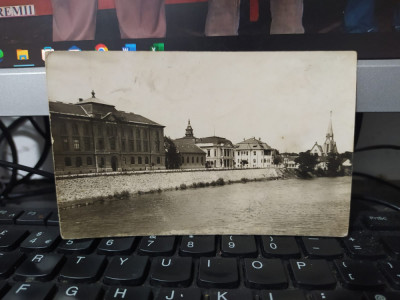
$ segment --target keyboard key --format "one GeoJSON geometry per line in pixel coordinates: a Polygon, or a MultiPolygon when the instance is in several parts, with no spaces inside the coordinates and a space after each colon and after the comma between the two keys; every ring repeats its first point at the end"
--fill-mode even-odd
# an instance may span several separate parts
{"type": "Polygon", "coordinates": [[[5,296],[2,300],[38,300],[49,299],[55,290],[54,284],[50,283],[15,283],[11,289],[5,296]]]}
{"type": "Polygon", "coordinates": [[[90,252],[91,252],[92,249],[94,244],[94,240],[92,239],[80,239],[76,240],[62,240],[57,249],[58,251],[59,252],[71,254],[74,253],[86,254],[90,252]]]}
{"type": "Polygon", "coordinates": [[[110,262],[105,271],[103,281],[107,284],[114,285],[112,284],[129,285],[138,285],[142,283],[145,279],[147,272],[149,261],[148,257],[144,256],[114,256],[110,262]]]}
{"type": "Polygon", "coordinates": [[[262,249],[264,255],[268,256],[279,257],[283,257],[287,258],[290,257],[295,258],[300,257],[300,251],[298,246],[294,237],[267,236],[262,236],[262,245],[261,249],[262,249]]]}
{"type": "Polygon", "coordinates": [[[27,252],[31,251],[42,252],[47,252],[53,249],[56,243],[60,238],[58,232],[54,231],[38,231],[32,233],[22,242],[20,246],[21,250],[27,252]]]}
{"type": "Polygon", "coordinates": [[[48,218],[46,223],[47,223],[48,226],[59,226],[59,219],[58,212],[56,211],[52,211],[49,218],[48,218]]]}
{"type": "Polygon", "coordinates": [[[257,256],[257,249],[255,240],[255,236],[234,236],[222,236],[221,241],[221,250],[223,256],[240,256],[253,257],[257,256]]]}
{"type": "Polygon", "coordinates": [[[393,287],[397,289],[400,289],[400,261],[383,261],[378,263],[378,266],[393,287]]]}
{"type": "Polygon", "coordinates": [[[100,295],[102,291],[100,286],[98,285],[61,285],[58,289],[58,291],[54,299],[57,300],[96,300],[100,298],[100,295]]]}
{"type": "Polygon", "coordinates": [[[362,294],[363,293],[359,292],[344,290],[336,290],[334,291],[315,291],[311,293],[311,299],[314,300],[360,300],[364,299],[362,294]]]}
{"type": "Polygon", "coordinates": [[[378,239],[372,236],[364,236],[354,234],[356,235],[351,235],[343,239],[343,241],[351,257],[358,258],[380,258],[385,256],[385,254],[380,243],[379,243],[378,239]]]}
{"type": "Polygon", "coordinates": [[[0,224],[13,224],[18,216],[23,213],[23,211],[19,209],[16,209],[9,208],[5,209],[1,209],[0,212],[0,224]]]}
{"type": "Polygon", "coordinates": [[[105,296],[104,300],[115,300],[126,299],[145,300],[150,300],[151,298],[151,291],[149,288],[143,287],[114,287],[109,289],[105,296]]]}
{"type": "Polygon", "coordinates": [[[31,210],[25,211],[22,215],[17,218],[16,223],[16,224],[33,225],[45,225],[46,220],[49,216],[51,212],[50,210],[46,210],[42,209],[43,210],[31,210]]]}
{"type": "Polygon", "coordinates": [[[288,290],[286,291],[263,291],[261,294],[261,299],[264,300],[307,300],[305,296],[303,291],[297,290],[288,290]]]}
{"type": "Polygon", "coordinates": [[[150,274],[150,280],[151,284],[155,285],[168,286],[187,286],[191,283],[192,279],[192,258],[187,257],[177,258],[164,258],[158,257],[153,259],[150,274]]]}
{"type": "Polygon", "coordinates": [[[23,254],[18,251],[16,251],[12,252],[4,253],[0,252],[0,278],[5,278],[9,276],[19,264],[22,260],[23,258],[23,254]]]}
{"type": "Polygon", "coordinates": [[[0,251],[6,251],[14,249],[18,246],[20,242],[24,239],[27,234],[27,230],[17,229],[0,229],[0,251]]]}
{"type": "Polygon", "coordinates": [[[370,262],[366,262],[346,260],[335,260],[335,264],[339,272],[340,277],[343,284],[346,288],[355,289],[371,289],[383,287],[384,284],[382,276],[379,273],[376,267],[370,262]]]}
{"type": "Polygon", "coordinates": [[[75,282],[92,282],[96,281],[102,271],[105,264],[105,257],[101,255],[74,255],[69,257],[65,265],[61,270],[59,277],[60,281],[75,282]]]}
{"type": "Polygon", "coordinates": [[[216,290],[217,291],[212,291],[206,294],[206,295],[205,299],[216,300],[252,300],[253,298],[251,291],[247,290],[216,290]]]}
{"type": "Polygon", "coordinates": [[[130,254],[132,251],[133,244],[136,238],[132,237],[127,237],[129,238],[106,238],[102,239],[96,251],[100,254],[112,255],[121,254],[130,254]]]}
{"type": "Polygon", "coordinates": [[[323,260],[303,259],[305,260],[290,260],[290,265],[293,273],[295,285],[299,287],[310,288],[332,288],[336,285],[336,281],[328,264],[327,261],[323,260]]]}
{"type": "Polygon", "coordinates": [[[171,255],[174,253],[175,237],[173,236],[151,236],[147,237],[143,237],[139,247],[139,252],[146,255],[152,255],[150,256],[161,255],[171,255]]]}
{"type": "Polygon", "coordinates": [[[63,258],[63,254],[33,254],[28,257],[15,272],[14,276],[15,280],[31,280],[46,281],[52,279],[54,276],[55,272],[58,272],[60,266],[63,258]]]}
{"type": "Polygon", "coordinates": [[[390,255],[397,259],[400,259],[400,236],[392,236],[388,237],[383,237],[382,240],[383,243],[386,248],[390,253],[390,255]]]}
{"type": "Polygon", "coordinates": [[[232,288],[237,286],[239,282],[239,278],[237,260],[234,258],[200,258],[199,266],[198,283],[199,286],[209,287],[213,287],[232,288]]]}
{"type": "Polygon", "coordinates": [[[395,292],[385,291],[381,291],[383,292],[367,293],[366,294],[366,300],[396,300],[400,299],[400,292],[395,292]]]}
{"type": "Polygon", "coordinates": [[[369,212],[369,213],[363,216],[363,219],[364,223],[369,229],[374,230],[400,230],[400,222],[399,215],[398,213],[382,212],[369,212]]]}
{"type": "Polygon", "coordinates": [[[268,288],[272,289],[277,288],[287,288],[288,282],[285,271],[284,267],[280,259],[265,259],[262,258],[258,259],[244,259],[245,281],[246,286],[250,288],[257,288],[255,289],[268,288]]]}
{"type": "Polygon", "coordinates": [[[214,255],[216,250],[215,243],[215,236],[196,236],[190,235],[192,236],[186,236],[182,237],[180,248],[180,255],[201,256],[210,256],[214,255]]]}
{"type": "Polygon", "coordinates": [[[184,289],[161,289],[160,294],[159,292],[158,296],[154,299],[159,300],[201,300],[201,292],[199,289],[193,288],[188,288],[184,289]]]}
{"type": "Polygon", "coordinates": [[[343,255],[343,250],[337,240],[333,238],[306,237],[303,237],[302,240],[305,250],[307,256],[319,258],[317,257],[328,258],[339,257],[343,255]]]}

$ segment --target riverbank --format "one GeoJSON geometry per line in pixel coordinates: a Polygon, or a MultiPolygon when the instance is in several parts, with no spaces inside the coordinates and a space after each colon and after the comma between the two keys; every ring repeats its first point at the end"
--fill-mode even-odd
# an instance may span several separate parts
{"type": "Polygon", "coordinates": [[[60,209],[81,206],[85,206],[100,202],[107,202],[124,199],[136,194],[159,193],[172,190],[183,190],[193,188],[199,188],[236,183],[244,183],[252,181],[273,180],[293,178],[297,177],[295,170],[270,168],[266,169],[240,169],[200,171],[182,172],[158,172],[142,174],[123,174],[103,176],[99,176],[63,178],[57,178],[56,183],[58,201],[60,209]]]}

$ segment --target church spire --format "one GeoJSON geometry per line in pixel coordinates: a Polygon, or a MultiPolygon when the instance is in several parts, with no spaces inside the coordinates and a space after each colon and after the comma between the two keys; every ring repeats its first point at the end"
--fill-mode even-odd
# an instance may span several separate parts
{"type": "Polygon", "coordinates": [[[326,136],[326,140],[323,146],[323,151],[325,155],[327,155],[332,152],[334,153],[338,153],[336,145],[336,141],[335,143],[334,138],[332,123],[332,111],[330,111],[330,118],[327,132],[326,136]]]}
{"type": "Polygon", "coordinates": [[[332,119],[332,111],[330,111],[330,118],[327,132],[326,136],[327,140],[328,138],[332,138],[333,140],[333,134],[332,119]]]}
{"type": "Polygon", "coordinates": [[[193,130],[190,123],[190,118],[188,121],[188,127],[187,125],[185,136],[188,137],[193,137],[193,130]]]}

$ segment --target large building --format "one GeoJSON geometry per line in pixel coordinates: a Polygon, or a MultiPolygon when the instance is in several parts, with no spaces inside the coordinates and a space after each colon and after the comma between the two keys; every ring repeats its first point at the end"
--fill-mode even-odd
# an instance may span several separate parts
{"type": "Polygon", "coordinates": [[[194,136],[192,127],[189,119],[188,124],[186,129],[184,137],[173,140],[174,143],[181,157],[181,164],[180,169],[190,169],[205,168],[206,164],[206,156],[205,152],[196,145],[196,139],[194,136]]]}
{"type": "Polygon", "coordinates": [[[267,144],[261,141],[261,139],[257,139],[253,137],[236,144],[235,147],[235,163],[237,168],[267,168],[273,166],[273,160],[276,150],[272,148],[267,144]]]}
{"type": "Polygon", "coordinates": [[[202,149],[206,154],[206,167],[211,168],[234,168],[234,147],[231,141],[221,137],[215,136],[200,138],[196,139],[196,145],[202,149]]]}
{"type": "Polygon", "coordinates": [[[316,142],[313,146],[310,151],[310,153],[318,156],[318,163],[315,168],[320,168],[324,170],[328,169],[327,168],[327,158],[328,154],[332,153],[337,154],[338,152],[337,148],[336,143],[334,140],[334,137],[332,123],[332,111],[330,114],[330,118],[326,135],[325,143],[321,146],[316,142]]]}
{"type": "Polygon", "coordinates": [[[78,103],[72,104],[50,101],[51,127],[53,139],[54,158],[56,175],[90,173],[128,171],[152,169],[165,169],[165,153],[163,145],[164,133],[164,126],[163,126],[140,115],[116,110],[115,106],[107,103],[95,97],[96,93],[92,92],[92,97],[86,100],[80,99],[78,103]]]}

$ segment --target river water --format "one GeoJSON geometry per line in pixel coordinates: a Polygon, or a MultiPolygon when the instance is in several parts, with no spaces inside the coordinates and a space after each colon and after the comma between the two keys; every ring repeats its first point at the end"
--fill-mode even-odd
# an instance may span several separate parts
{"type": "Polygon", "coordinates": [[[149,194],[132,197],[128,199],[61,210],[60,215],[62,233],[64,238],[76,238],[133,235],[203,234],[258,234],[330,236],[343,236],[347,234],[349,218],[351,185],[351,176],[334,178],[294,179],[241,183],[215,187],[162,192],[158,194],[149,194]]]}

